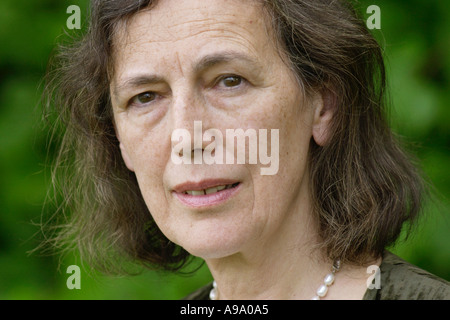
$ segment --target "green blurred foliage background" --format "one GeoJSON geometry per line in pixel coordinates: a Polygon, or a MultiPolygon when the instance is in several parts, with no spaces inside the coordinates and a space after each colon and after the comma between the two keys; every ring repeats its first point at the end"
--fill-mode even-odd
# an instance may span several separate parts
{"type": "MultiPolygon", "coordinates": [[[[75,255],[66,257],[60,261],[58,257],[26,253],[37,246],[39,229],[32,224],[39,222],[46,193],[50,184],[47,157],[47,133],[43,130],[39,102],[42,90],[40,84],[51,52],[66,31],[67,7],[73,4],[80,6],[84,25],[87,17],[87,1],[65,0],[1,0],[0,5],[0,299],[179,299],[212,279],[205,265],[193,276],[176,276],[147,271],[132,277],[109,277],[97,274],[82,263],[75,255]],[[81,266],[81,290],[68,290],[66,268],[73,264],[81,266]]],[[[415,146],[410,149],[420,158],[424,171],[436,188],[439,200],[426,206],[426,217],[406,243],[402,241],[390,249],[405,259],[445,279],[450,280],[450,217],[450,169],[450,37],[450,2],[439,0],[398,0],[394,1],[359,1],[358,6],[363,17],[368,18],[366,7],[376,3],[381,9],[381,30],[372,30],[385,49],[393,109],[390,118],[394,130],[415,146]]]]}

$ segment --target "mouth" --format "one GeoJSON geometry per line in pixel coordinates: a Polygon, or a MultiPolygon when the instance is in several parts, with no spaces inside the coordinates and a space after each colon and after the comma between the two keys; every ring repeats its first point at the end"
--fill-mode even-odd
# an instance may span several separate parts
{"type": "Polygon", "coordinates": [[[239,184],[239,182],[232,184],[221,185],[204,189],[198,190],[187,190],[183,192],[185,194],[195,196],[207,195],[212,194],[226,190],[236,188],[239,184]]]}
{"type": "Polygon", "coordinates": [[[186,183],[176,186],[173,191],[174,196],[183,204],[191,208],[208,207],[218,205],[224,203],[240,190],[241,183],[239,182],[226,180],[207,180],[197,183],[186,183]]]}

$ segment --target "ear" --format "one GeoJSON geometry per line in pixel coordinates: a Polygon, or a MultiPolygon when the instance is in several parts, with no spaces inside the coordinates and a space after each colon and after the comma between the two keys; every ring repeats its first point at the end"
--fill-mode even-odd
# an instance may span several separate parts
{"type": "Polygon", "coordinates": [[[116,136],[119,142],[119,145],[122,156],[123,159],[125,164],[129,170],[134,172],[134,167],[132,163],[131,159],[124,145],[121,141],[120,135],[115,124],[114,123],[114,127],[116,134],[116,136]]]}
{"type": "Polygon", "coordinates": [[[315,142],[320,146],[324,146],[329,141],[331,132],[331,123],[337,107],[335,96],[331,91],[327,90],[323,90],[322,92],[318,92],[314,100],[314,118],[313,122],[312,135],[315,142]]]}

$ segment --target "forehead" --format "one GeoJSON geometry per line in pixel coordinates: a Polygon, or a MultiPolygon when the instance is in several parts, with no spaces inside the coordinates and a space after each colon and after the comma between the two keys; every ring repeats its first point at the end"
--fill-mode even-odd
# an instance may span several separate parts
{"type": "Polygon", "coordinates": [[[128,20],[117,25],[114,37],[114,54],[117,68],[117,60],[124,67],[123,63],[129,65],[144,58],[148,61],[153,61],[164,58],[169,59],[175,54],[182,52],[185,57],[192,57],[205,54],[217,48],[226,49],[238,49],[257,56],[263,55],[271,38],[262,7],[261,2],[254,0],[207,0],[164,0],[159,2],[153,8],[139,12],[128,20]]]}

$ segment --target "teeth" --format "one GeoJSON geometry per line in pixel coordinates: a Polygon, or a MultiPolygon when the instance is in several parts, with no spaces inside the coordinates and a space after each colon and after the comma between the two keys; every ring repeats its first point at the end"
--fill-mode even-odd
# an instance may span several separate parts
{"type": "Polygon", "coordinates": [[[209,194],[216,193],[218,190],[218,188],[214,187],[212,188],[205,189],[205,194],[209,194]]]}
{"type": "Polygon", "coordinates": [[[193,190],[185,191],[185,194],[187,194],[195,196],[211,194],[215,193],[222,190],[231,188],[234,186],[232,185],[222,185],[220,186],[209,188],[202,190],[193,190]]]}

